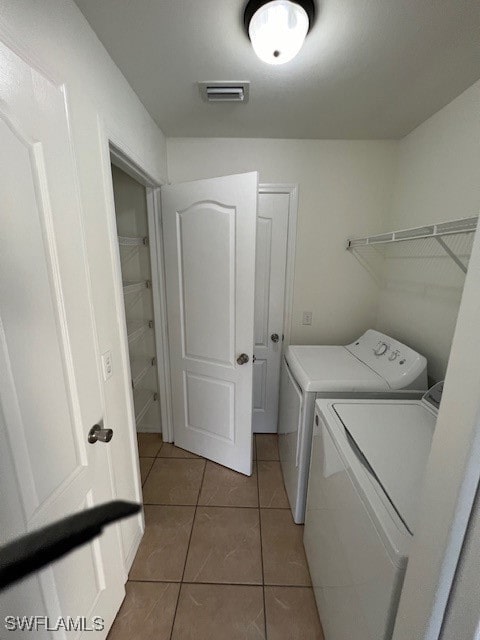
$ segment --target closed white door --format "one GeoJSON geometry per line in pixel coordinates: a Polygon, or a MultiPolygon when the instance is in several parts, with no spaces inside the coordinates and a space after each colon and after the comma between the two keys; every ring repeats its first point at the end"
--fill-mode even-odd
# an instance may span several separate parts
{"type": "Polygon", "coordinates": [[[285,302],[285,287],[290,199],[290,193],[260,192],[258,202],[255,280],[255,340],[254,351],[255,359],[253,371],[253,433],[273,433],[277,431],[279,387],[285,302]]]}
{"type": "MultiPolygon", "coordinates": [[[[1,543],[80,510],[112,499],[111,461],[107,443],[87,444],[88,429],[103,418],[81,222],[64,92],[0,42],[0,332],[0,497],[1,543]]],[[[95,616],[103,617],[105,628],[94,637],[104,638],[124,596],[121,554],[116,526],[109,527],[103,536],[73,552],[32,578],[1,594],[0,603],[2,621],[4,615],[49,615],[53,623],[58,616],[83,616],[89,621],[95,616]]],[[[63,631],[54,634],[38,633],[61,639],[63,631]]],[[[88,631],[75,637],[89,636],[88,631]]]]}
{"type": "Polygon", "coordinates": [[[168,316],[174,434],[176,445],[248,475],[252,474],[252,370],[253,348],[255,245],[258,173],[247,173],[162,187],[162,211],[168,316]]]}

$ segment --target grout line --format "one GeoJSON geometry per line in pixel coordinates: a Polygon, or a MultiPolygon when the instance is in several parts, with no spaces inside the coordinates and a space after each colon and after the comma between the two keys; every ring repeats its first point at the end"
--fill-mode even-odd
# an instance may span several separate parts
{"type": "Polygon", "coordinates": [[[192,521],[192,525],[189,538],[186,552],[185,557],[184,565],[182,573],[177,600],[175,607],[174,615],[172,621],[172,625],[170,635],[170,640],[171,640],[173,633],[174,625],[176,618],[182,587],[184,583],[184,578],[186,567],[188,557],[195,523],[198,506],[198,503],[203,485],[207,465],[205,459],[204,461],[204,467],[196,501],[195,508],[192,521]]]}
{"type": "MultiPolygon", "coordinates": [[[[148,471],[144,481],[142,482],[141,483],[141,488],[143,489],[144,486],[153,468],[155,459],[154,458],[152,464],[150,467],[149,471],[148,471]]],[[[143,506],[145,504],[143,501],[143,490],[142,492],[142,502],[143,506]]],[[[140,465],[140,461],[139,459],[139,463],[140,465]]],[[[139,458],[140,460],[140,455],[139,458]]]]}
{"type": "Polygon", "coordinates": [[[262,594],[263,600],[264,622],[264,630],[265,640],[267,639],[267,613],[266,609],[265,586],[265,576],[264,572],[263,551],[262,529],[261,520],[260,500],[259,479],[258,460],[255,461],[257,480],[258,511],[259,524],[260,542],[260,555],[262,574],[262,594]]]}
{"type": "Polygon", "coordinates": [[[208,459],[199,456],[193,457],[182,456],[176,455],[171,455],[167,456],[156,456],[155,460],[202,460],[206,461],[208,459]]]}
{"type": "Polygon", "coordinates": [[[252,587],[256,588],[261,587],[288,588],[311,589],[313,585],[301,585],[295,584],[275,583],[262,585],[261,583],[225,582],[208,582],[200,581],[196,582],[188,581],[158,580],[134,579],[126,581],[132,583],[161,584],[193,585],[210,586],[235,586],[252,587]]]}
{"type": "Polygon", "coordinates": [[[313,587],[310,585],[304,585],[282,584],[264,584],[266,585],[251,583],[234,583],[228,582],[224,583],[216,582],[192,582],[186,581],[181,584],[187,584],[209,586],[209,585],[222,586],[237,586],[254,587],[256,588],[264,586],[265,587],[279,587],[305,589],[310,589],[313,587]]]}
{"type": "Polygon", "coordinates": [[[185,559],[184,566],[182,574],[181,582],[183,582],[185,573],[187,560],[194,528],[198,507],[198,503],[203,485],[205,474],[207,464],[205,463],[199,488],[196,501],[194,515],[193,514],[192,527],[190,533],[185,559]]]}
{"type": "MultiPolygon", "coordinates": [[[[179,506],[190,507],[194,506],[214,508],[225,509],[257,509],[260,507],[258,506],[232,505],[201,504],[197,503],[197,505],[193,504],[164,503],[148,502],[144,502],[143,505],[154,506],[179,506]]],[[[290,507],[270,507],[272,506],[264,507],[262,505],[261,510],[279,510],[286,511],[290,510],[290,507]]]]}

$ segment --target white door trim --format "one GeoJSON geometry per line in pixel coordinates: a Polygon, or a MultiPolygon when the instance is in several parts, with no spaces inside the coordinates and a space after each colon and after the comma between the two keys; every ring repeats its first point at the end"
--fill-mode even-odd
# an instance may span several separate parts
{"type": "MultiPolygon", "coordinates": [[[[132,457],[132,464],[136,471],[134,482],[135,500],[142,502],[138,448],[136,434],[135,414],[129,374],[129,356],[127,332],[125,317],[120,255],[117,239],[116,219],[111,166],[112,162],[130,176],[146,187],[148,223],[149,227],[152,277],[152,289],[154,309],[159,321],[154,325],[157,353],[157,367],[162,418],[165,441],[173,441],[173,430],[171,413],[170,375],[163,259],[160,225],[156,222],[161,220],[159,194],[161,185],[141,164],[113,128],[99,116],[97,120],[101,150],[102,176],[106,203],[110,258],[112,271],[114,278],[114,293],[116,314],[119,321],[122,380],[127,408],[127,420],[129,431],[129,445],[132,457]]],[[[140,524],[138,534],[126,554],[124,571],[126,580],[145,529],[143,513],[138,516],[140,524]]]]}
{"type": "Polygon", "coordinates": [[[294,282],[296,239],[298,204],[298,184],[287,184],[261,183],[259,186],[259,193],[266,194],[288,194],[290,199],[289,204],[286,265],[285,289],[283,327],[284,341],[283,339],[282,352],[290,344],[291,328],[293,313],[293,300],[294,282]]]}
{"type": "MultiPolygon", "coordinates": [[[[112,163],[146,187],[148,224],[150,241],[150,251],[152,279],[152,293],[155,317],[159,319],[161,323],[155,323],[154,328],[156,343],[158,376],[163,438],[164,442],[173,442],[173,426],[171,402],[170,371],[168,340],[167,309],[166,302],[161,213],[160,184],[130,158],[121,148],[117,139],[113,142],[111,136],[109,140],[110,156],[112,163]]],[[[119,254],[116,275],[120,291],[121,279],[121,269],[119,254]]],[[[124,345],[125,349],[125,354],[128,360],[128,344],[125,327],[124,345]]],[[[123,292],[121,292],[121,306],[123,310],[123,292]]],[[[127,374],[126,379],[130,390],[130,381],[127,374]]],[[[115,242],[115,251],[118,252],[118,247],[115,242]]],[[[129,371],[126,366],[125,372],[129,371]]]]}
{"type": "Polygon", "coordinates": [[[155,323],[154,328],[156,341],[157,361],[157,367],[162,425],[162,437],[164,442],[173,442],[173,420],[171,390],[170,366],[167,317],[167,307],[165,285],[164,260],[162,234],[162,222],[160,188],[147,187],[147,209],[150,244],[151,269],[154,316],[160,319],[160,323],[155,323]]]}
{"type": "MultiPolygon", "coordinates": [[[[155,317],[159,319],[161,323],[155,323],[154,328],[156,341],[157,369],[158,376],[163,438],[164,442],[173,442],[173,424],[171,402],[170,371],[168,340],[167,307],[166,300],[162,232],[161,200],[160,195],[161,184],[153,178],[147,172],[128,156],[128,152],[122,149],[121,144],[118,139],[114,140],[109,136],[110,161],[138,182],[146,187],[148,224],[150,241],[150,249],[152,284],[152,293],[155,317]]],[[[121,270],[120,259],[118,254],[118,271],[116,274],[119,285],[121,307],[123,314],[123,291],[121,291],[121,270]]],[[[124,345],[126,349],[126,355],[128,360],[128,340],[124,345]]],[[[114,249],[118,252],[118,246],[114,240],[114,249]]],[[[131,382],[127,375],[127,381],[129,389],[131,382]]],[[[116,230],[116,221],[114,216],[113,222],[116,230]]],[[[115,208],[112,213],[115,216],[115,208]]],[[[129,370],[126,366],[125,372],[129,370]]]]}
{"type": "MultiPolygon", "coordinates": [[[[98,115],[97,120],[100,144],[102,176],[105,198],[111,267],[114,278],[114,294],[116,313],[118,319],[123,318],[123,292],[121,288],[121,271],[119,251],[117,241],[115,210],[111,169],[110,144],[110,137],[108,128],[102,118],[98,115]]],[[[134,479],[134,488],[136,502],[142,502],[138,448],[135,433],[134,407],[131,397],[131,383],[128,378],[128,345],[125,322],[119,322],[120,338],[121,373],[127,410],[127,419],[129,435],[129,448],[132,458],[132,466],[136,471],[134,479]]],[[[139,524],[138,532],[129,550],[125,550],[120,526],[117,527],[120,545],[124,552],[124,580],[128,580],[128,574],[144,532],[145,526],[143,512],[137,516],[139,524]]]]}

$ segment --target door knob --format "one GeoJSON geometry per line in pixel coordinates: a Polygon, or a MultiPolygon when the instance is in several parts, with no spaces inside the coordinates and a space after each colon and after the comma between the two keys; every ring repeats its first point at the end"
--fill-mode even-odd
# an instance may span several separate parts
{"type": "Polygon", "coordinates": [[[237,361],[238,364],[241,365],[248,363],[249,359],[249,357],[247,354],[243,353],[238,356],[237,361]]]}
{"type": "Polygon", "coordinates": [[[279,342],[279,334],[275,333],[273,333],[272,332],[271,337],[272,342],[277,343],[279,342]]]}
{"type": "Polygon", "coordinates": [[[90,430],[88,434],[88,441],[90,444],[94,444],[98,441],[109,443],[113,436],[113,430],[111,429],[102,428],[100,425],[96,424],[90,430]]]}

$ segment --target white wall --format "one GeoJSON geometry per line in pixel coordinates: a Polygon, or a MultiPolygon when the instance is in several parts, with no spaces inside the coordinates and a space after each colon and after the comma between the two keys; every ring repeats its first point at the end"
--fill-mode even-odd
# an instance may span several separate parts
{"type": "MultiPolygon", "coordinates": [[[[109,157],[105,147],[104,129],[108,129],[136,161],[158,181],[162,181],[166,174],[165,139],[101,44],[72,0],[2,0],[0,7],[0,36],[7,44],[66,88],[74,154],[77,163],[80,197],[84,220],[99,354],[111,349],[115,375],[104,385],[106,423],[113,426],[115,435],[110,446],[119,472],[114,479],[117,496],[126,499],[136,499],[134,476],[136,467],[135,450],[130,444],[126,392],[121,366],[119,324],[115,305],[113,271],[108,222],[110,216],[114,216],[109,157]]],[[[138,534],[138,522],[131,518],[122,525],[122,541],[125,556],[133,552],[138,534]]]]}
{"type": "Polygon", "coordinates": [[[378,286],[375,280],[345,248],[346,238],[376,232],[383,226],[383,217],[389,208],[396,161],[396,142],[231,139],[187,139],[169,138],[167,142],[169,181],[177,182],[250,171],[259,171],[260,182],[299,183],[299,205],[297,231],[297,252],[295,266],[294,304],[291,339],[292,343],[318,343],[331,344],[348,342],[375,323],[378,286]],[[301,326],[303,310],[313,311],[313,326],[301,326]]]}
{"type": "Polygon", "coordinates": [[[419,508],[420,519],[417,524],[397,617],[393,640],[437,640],[445,607],[474,497],[478,486],[480,470],[480,345],[477,329],[480,325],[480,233],[476,233],[453,339],[442,404],[438,418],[419,508]]]}
{"type": "MultiPolygon", "coordinates": [[[[392,230],[476,215],[480,208],[480,82],[478,82],[399,142],[398,167],[390,214],[385,224],[392,230]]],[[[444,378],[465,278],[462,272],[432,239],[395,246],[386,250],[384,269],[385,282],[379,300],[377,327],[423,352],[428,358],[430,375],[437,380],[444,378]]],[[[448,239],[449,243],[465,260],[470,251],[472,238],[448,239]]]]}

